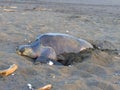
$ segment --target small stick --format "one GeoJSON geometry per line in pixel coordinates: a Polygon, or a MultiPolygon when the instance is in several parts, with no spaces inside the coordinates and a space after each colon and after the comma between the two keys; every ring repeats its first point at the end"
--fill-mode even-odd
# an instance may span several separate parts
{"type": "Polygon", "coordinates": [[[8,69],[2,70],[0,70],[0,76],[7,76],[13,73],[17,70],[18,66],[15,64],[11,65],[8,69]]]}
{"type": "Polygon", "coordinates": [[[9,9],[3,9],[4,12],[15,12],[15,10],[9,9]]]}
{"type": "Polygon", "coordinates": [[[52,86],[53,85],[49,84],[47,85],[46,85],[36,90],[51,90],[52,86]]]}

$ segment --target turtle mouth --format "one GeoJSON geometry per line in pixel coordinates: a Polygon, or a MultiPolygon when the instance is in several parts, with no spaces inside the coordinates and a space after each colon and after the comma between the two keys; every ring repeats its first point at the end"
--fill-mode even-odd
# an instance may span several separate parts
{"type": "Polygon", "coordinates": [[[27,50],[30,51],[31,49],[29,45],[22,45],[17,47],[16,48],[16,53],[20,55],[23,55],[27,50]]]}
{"type": "Polygon", "coordinates": [[[16,52],[18,55],[22,55],[25,50],[25,48],[20,46],[18,47],[16,47],[16,52]]]}
{"type": "Polygon", "coordinates": [[[39,56],[37,55],[36,54],[30,46],[20,46],[16,48],[16,53],[19,55],[28,57],[33,58],[37,58],[39,56]]]}
{"type": "Polygon", "coordinates": [[[16,50],[16,52],[18,55],[22,55],[22,53],[18,50],[16,50]]]}

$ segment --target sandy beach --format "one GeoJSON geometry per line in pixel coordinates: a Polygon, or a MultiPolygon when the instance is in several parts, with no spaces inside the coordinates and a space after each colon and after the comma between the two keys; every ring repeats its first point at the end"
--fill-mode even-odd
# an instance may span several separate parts
{"type": "Polygon", "coordinates": [[[80,3],[56,2],[53,0],[51,2],[48,0],[43,1],[43,0],[28,1],[24,0],[21,1],[17,0],[5,0],[7,1],[0,0],[0,58],[0,70],[7,68],[13,64],[17,64],[19,69],[15,71],[15,73],[7,77],[0,77],[0,90],[30,90],[26,84],[31,84],[34,90],[38,88],[48,84],[52,84],[53,86],[52,90],[120,90],[120,6],[115,2],[112,6],[112,2],[110,3],[101,4],[93,3],[95,4],[84,3],[80,3]],[[96,50],[92,51],[89,55],[84,57],[82,62],[76,62],[71,66],[59,66],[55,65],[51,66],[46,64],[33,65],[33,60],[19,55],[16,52],[16,47],[20,45],[27,44],[35,40],[37,36],[44,33],[49,33],[47,32],[58,33],[64,33],[72,35],[76,37],[84,39],[95,45],[101,47],[99,48],[103,50],[96,50]]]}

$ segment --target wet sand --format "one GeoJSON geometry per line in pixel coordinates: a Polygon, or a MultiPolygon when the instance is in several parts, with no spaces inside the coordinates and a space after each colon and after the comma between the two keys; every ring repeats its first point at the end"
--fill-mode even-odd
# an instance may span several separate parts
{"type": "Polygon", "coordinates": [[[18,65],[18,69],[15,74],[7,77],[0,77],[0,90],[30,90],[27,86],[28,83],[32,84],[33,88],[38,88],[47,84],[53,84],[53,90],[119,90],[120,88],[120,41],[120,36],[119,38],[120,32],[120,6],[104,5],[96,5],[80,4],[76,4],[53,2],[46,2],[42,1],[38,2],[13,2],[9,2],[0,1],[0,32],[1,30],[0,37],[0,69],[6,68],[10,65],[14,63],[18,65]],[[46,64],[38,65],[34,65],[31,59],[20,56],[16,54],[15,50],[17,46],[28,43],[34,41],[37,35],[42,34],[48,32],[66,33],[86,40],[90,42],[104,50],[96,50],[92,51],[89,55],[84,57],[82,62],[75,62],[71,67],[65,66],[55,66],[57,65],[50,66],[46,64]]]}

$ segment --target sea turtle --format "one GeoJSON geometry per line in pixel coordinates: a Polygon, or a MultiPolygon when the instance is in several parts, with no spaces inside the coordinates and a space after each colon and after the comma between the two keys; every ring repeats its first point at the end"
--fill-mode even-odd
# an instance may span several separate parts
{"type": "Polygon", "coordinates": [[[39,35],[36,39],[35,41],[30,44],[26,45],[22,45],[17,48],[16,50],[18,54],[32,58],[36,59],[35,60],[35,62],[48,63],[46,62],[52,61],[54,65],[55,64],[61,64],[66,65],[66,62],[64,54],[73,53],[77,53],[85,49],[92,48],[94,47],[91,44],[85,40],[78,38],[75,37],[71,35],[59,33],[44,33],[46,34],[39,35]]]}

